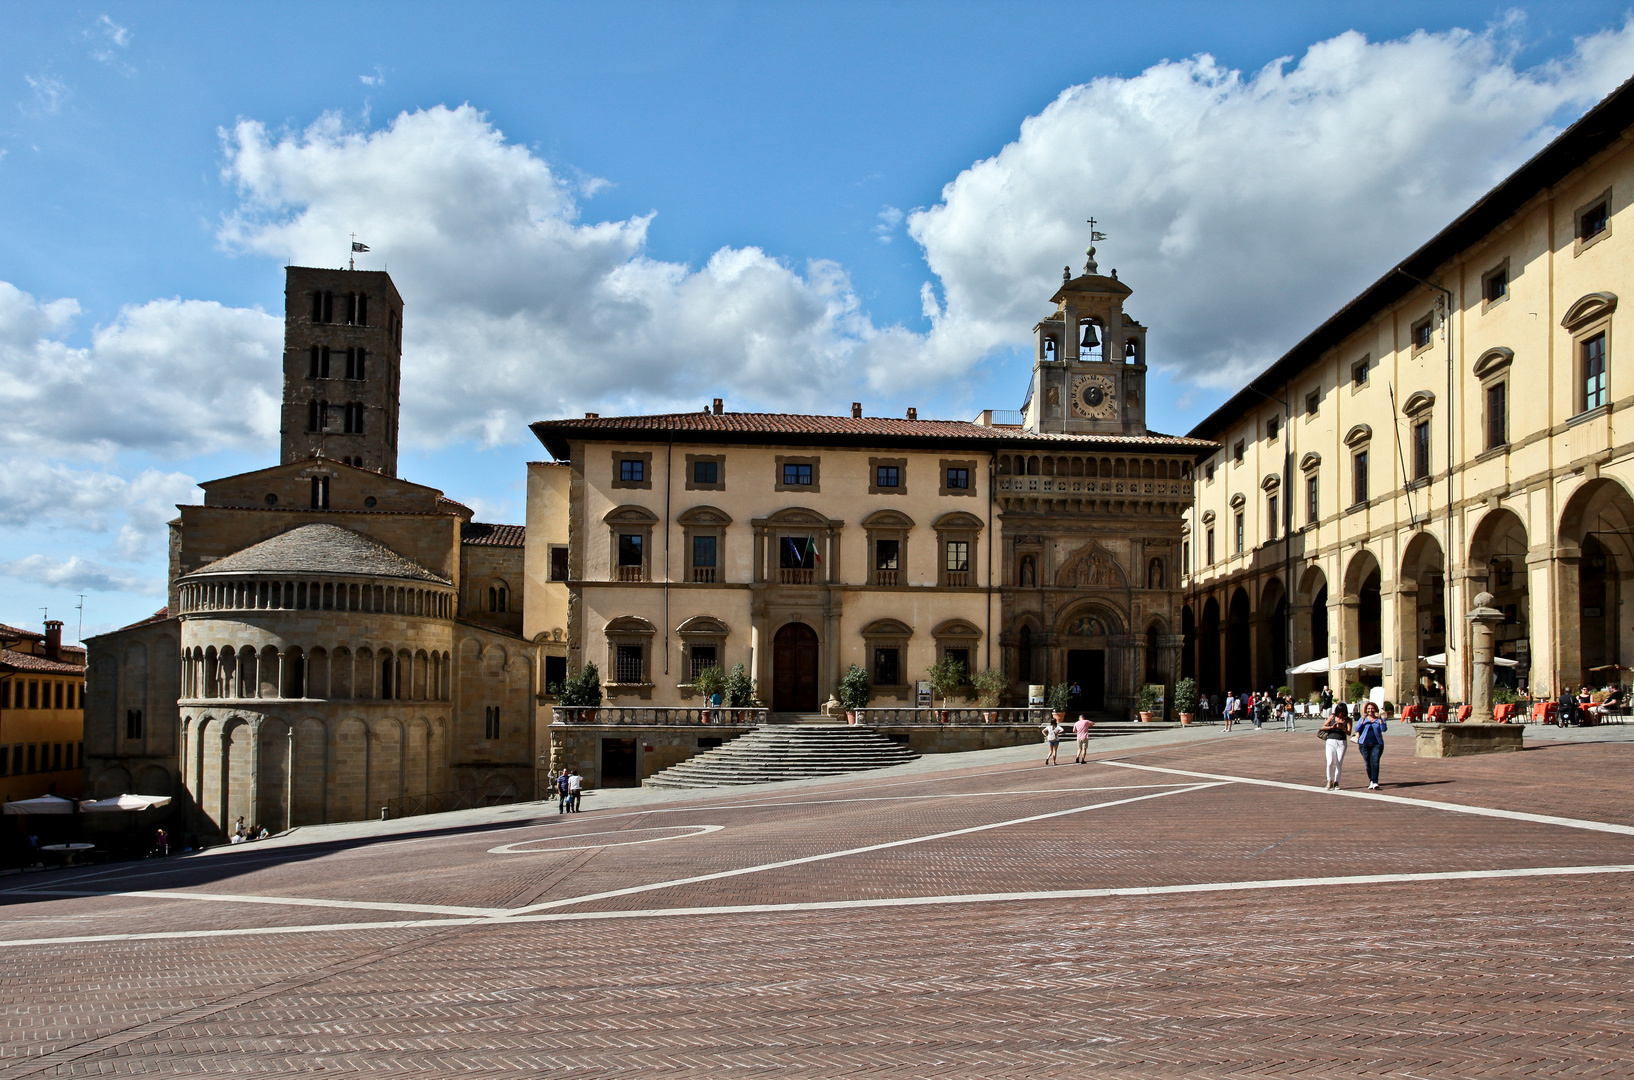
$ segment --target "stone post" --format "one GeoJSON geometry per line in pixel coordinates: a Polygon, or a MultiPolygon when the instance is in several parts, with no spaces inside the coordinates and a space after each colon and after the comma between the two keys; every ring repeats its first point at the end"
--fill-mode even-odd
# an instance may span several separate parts
{"type": "Polygon", "coordinates": [[[1473,598],[1474,608],[1464,617],[1471,625],[1471,685],[1469,689],[1470,721],[1477,723],[1493,723],[1494,656],[1495,627],[1505,621],[1505,613],[1491,606],[1494,600],[1491,593],[1483,591],[1473,598]]]}

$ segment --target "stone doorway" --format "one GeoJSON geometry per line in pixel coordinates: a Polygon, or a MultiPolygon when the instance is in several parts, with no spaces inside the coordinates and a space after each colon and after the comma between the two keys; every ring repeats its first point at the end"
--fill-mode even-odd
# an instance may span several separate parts
{"type": "Polygon", "coordinates": [[[1067,652],[1066,670],[1068,686],[1077,685],[1081,691],[1069,701],[1069,719],[1076,719],[1076,712],[1101,712],[1105,710],[1105,651],[1074,649],[1067,652]]]}
{"type": "Polygon", "coordinates": [[[818,709],[818,639],[815,631],[802,623],[788,623],[775,634],[773,645],[773,710],[781,712],[812,712],[818,709]]]}
{"type": "Polygon", "coordinates": [[[637,770],[636,740],[632,738],[602,738],[601,743],[601,766],[600,787],[630,787],[639,786],[637,770]]]}

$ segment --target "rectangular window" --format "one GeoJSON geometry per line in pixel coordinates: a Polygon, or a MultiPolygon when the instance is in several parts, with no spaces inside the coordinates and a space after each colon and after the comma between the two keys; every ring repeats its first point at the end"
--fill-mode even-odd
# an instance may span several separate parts
{"type": "Polygon", "coordinates": [[[1421,320],[1413,324],[1410,331],[1410,338],[1412,349],[1416,352],[1429,347],[1433,338],[1433,316],[1427,316],[1421,320]]]}
{"type": "Polygon", "coordinates": [[[65,709],[64,700],[65,684],[59,682],[53,685],[55,686],[53,694],[54,698],[54,709],[61,710],[65,709]]]}
{"type": "Polygon", "coordinates": [[[1490,450],[1503,446],[1507,441],[1506,384],[1501,382],[1488,387],[1486,391],[1486,449],[1490,450]]]}
{"type": "Polygon", "coordinates": [[[1318,523],[1320,510],[1319,495],[1319,475],[1313,472],[1306,477],[1307,519],[1308,524],[1314,525],[1318,523]]]}
{"type": "Polygon", "coordinates": [[[645,481],[645,461],[641,459],[621,459],[620,464],[620,480],[625,483],[641,483],[645,481]]]}
{"type": "Polygon", "coordinates": [[[1606,230],[1608,223],[1608,207],[1604,200],[1579,214],[1578,225],[1578,241],[1586,241],[1594,238],[1606,230]]]}
{"type": "Polygon", "coordinates": [[[1353,504],[1365,503],[1368,499],[1368,451],[1362,450],[1355,453],[1353,459],[1353,504]]]}
{"type": "Polygon", "coordinates": [[[644,566],[644,534],[619,534],[618,541],[618,563],[621,568],[632,567],[638,568],[644,566]]]}
{"type": "Polygon", "coordinates": [[[0,709],[12,709],[11,695],[12,681],[8,680],[4,680],[0,682],[0,709]]]}
{"type": "Polygon", "coordinates": [[[1486,304],[1491,304],[1503,299],[1508,294],[1508,263],[1484,274],[1482,285],[1483,297],[1486,304]]]}
{"type": "Polygon", "coordinates": [[[330,477],[312,477],[310,482],[311,486],[311,509],[328,509],[330,505],[330,477]]]}
{"type": "Polygon", "coordinates": [[[783,536],[779,548],[779,567],[786,570],[793,569],[814,570],[816,565],[816,548],[814,536],[783,536]]]}
{"type": "Polygon", "coordinates": [[[1430,460],[1430,426],[1428,421],[1421,421],[1414,424],[1412,434],[1413,456],[1413,476],[1415,480],[1427,479],[1430,475],[1431,467],[1430,460]]]}
{"type": "Polygon", "coordinates": [[[1215,561],[1215,531],[1213,527],[1209,527],[1206,533],[1206,547],[1207,565],[1212,565],[1215,561]]]}
{"type": "Polygon", "coordinates": [[[29,681],[29,699],[28,708],[32,710],[39,709],[39,681],[29,681]]]}
{"type": "Polygon", "coordinates": [[[1276,540],[1279,534],[1279,499],[1277,495],[1273,494],[1267,497],[1267,536],[1269,540],[1276,540]]]}
{"type": "Polygon", "coordinates": [[[1305,402],[1307,416],[1315,416],[1319,413],[1320,399],[1320,391],[1312,391],[1306,395],[1305,402]]]}
{"type": "Polygon", "coordinates": [[[1234,444],[1233,451],[1233,459],[1235,464],[1240,465],[1243,463],[1245,454],[1245,440],[1239,440],[1234,444]]]}
{"type": "Polygon", "coordinates": [[[640,684],[643,680],[643,645],[617,645],[615,669],[618,683],[640,684]]]}
{"type": "Polygon", "coordinates": [[[567,547],[558,546],[550,549],[550,580],[554,582],[564,582],[569,580],[569,551],[567,547]]]}
{"type": "Polygon", "coordinates": [[[970,542],[962,540],[948,540],[945,546],[945,568],[947,576],[946,584],[951,587],[969,585],[969,564],[970,542]]]}
{"type": "Polygon", "coordinates": [[[490,706],[485,709],[485,738],[489,740],[496,740],[500,738],[499,706],[490,706]]]}
{"type": "Polygon", "coordinates": [[[693,461],[693,483],[699,485],[714,485],[718,484],[719,468],[719,463],[715,461],[693,461]]]}
{"type": "MultiPolygon", "coordinates": [[[[880,539],[875,542],[875,571],[896,573],[900,568],[900,555],[901,541],[896,539],[880,539]]],[[[895,584],[894,580],[888,584],[895,584]]],[[[881,584],[887,583],[881,580],[881,584]]]]}
{"type": "Polygon", "coordinates": [[[1268,440],[1275,441],[1278,437],[1280,429],[1280,418],[1273,417],[1266,422],[1266,436],[1268,440]]]}
{"type": "Polygon", "coordinates": [[[970,650],[966,648],[946,648],[944,652],[944,659],[960,663],[962,670],[960,681],[961,685],[968,685],[971,672],[970,659],[970,650]]]}
{"type": "Polygon", "coordinates": [[[1191,566],[1190,559],[1190,541],[1185,539],[1182,543],[1182,565],[1188,572],[1191,566]]]}
{"type": "Polygon", "coordinates": [[[1234,522],[1235,554],[1242,555],[1245,549],[1245,524],[1244,513],[1240,511],[1235,514],[1234,522]]]}
{"type": "Polygon", "coordinates": [[[876,471],[875,485],[880,488],[896,488],[900,486],[900,468],[896,466],[877,466],[876,471]]]}
{"type": "Polygon", "coordinates": [[[969,468],[948,468],[946,474],[946,488],[963,490],[969,488],[969,468]]]}
{"type": "Polygon", "coordinates": [[[1206,482],[1212,483],[1215,476],[1215,463],[1211,460],[1205,464],[1204,472],[1206,482]]]}
{"type": "Polygon", "coordinates": [[[695,682],[701,672],[709,668],[717,666],[717,647],[713,645],[693,645],[690,650],[690,668],[689,677],[690,681],[695,682]]]}
{"type": "Polygon", "coordinates": [[[0,746],[0,777],[8,776],[10,772],[11,752],[11,747],[0,746]]]}
{"type": "Polygon", "coordinates": [[[1606,403],[1606,374],[1605,333],[1601,332],[1583,342],[1581,348],[1583,367],[1583,410],[1598,408],[1606,403]]]}
{"type": "Polygon", "coordinates": [[[1359,388],[1365,386],[1368,380],[1369,365],[1367,359],[1365,359],[1353,365],[1352,374],[1352,382],[1353,388],[1359,388]]]}
{"type": "Polygon", "coordinates": [[[567,675],[567,658],[563,656],[545,656],[544,661],[544,680],[547,693],[555,696],[560,685],[566,681],[567,675]]]}
{"type": "Polygon", "coordinates": [[[717,537],[713,535],[693,536],[692,551],[692,561],[691,565],[695,568],[705,568],[714,569],[717,564],[717,537]]]}
{"type": "Polygon", "coordinates": [[[786,486],[810,486],[812,482],[812,466],[808,464],[797,464],[785,463],[782,468],[782,484],[786,486]]]}
{"type": "Polygon", "coordinates": [[[32,773],[38,771],[38,744],[28,744],[26,766],[27,772],[32,773]]]}
{"type": "Polygon", "coordinates": [[[874,649],[873,684],[883,686],[897,686],[900,682],[899,649],[882,647],[874,649]]]}

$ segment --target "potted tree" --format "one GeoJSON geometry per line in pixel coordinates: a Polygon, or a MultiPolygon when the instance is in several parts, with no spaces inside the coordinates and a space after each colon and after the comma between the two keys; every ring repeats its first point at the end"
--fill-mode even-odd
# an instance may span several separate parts
{"type": "Polygon", "coordinates": [[[931,666],[926,673],[934,695],[941,700],[942,708],[937,719],[944,723],[948,722],[947,697],[959,687],[964,680],[965,670],[963,663],[955,659],[946,657],[931,666]]]}
{"type": "MultiPolygon", "coordinates": [[[[725,697],[727,707],[733,710],[753,707],[754,697],[753,682],[746,672],[743,665],[740,663],[735,665],[725,679],[725,697]]],[[[734,721],[742,718],[734,714],[734,721]]]]}
{"type": "Polygon", "coordinates": [[[724,696],[727,684],[727,676],[719,666],[712,665],[699,671],[693,678],[693,688],[703,695],[705,707],[701,712],[700,721],[708,724],[714,716],[711,710],[716,709],[724,702],[724,696]]]}
{"type": "Polygon", "coordinates": [[[559,702],[562,707],[576,710],[572,718],[581,722],[589,722],[596,719],[596,711],[602,703],[602,691],[597,666],[592,662],[587,662],[578,674],[568,678],[560,685],[559,702]]]}
{"type": "Polygon", "coordinates": [[[1002,695],[1009,686],[1009,681],[1002,671],[988,669],[972,675],[971,682],[978,696],[978,706],[983,709],[983,721],[990,723],[994,721],[993,709],[997,707],[1002,695]]]}
{"type": "Polygon", "coordinates": [[[1147,684],[1142,687],[1137,696],[1137,709],[1141,722],[1151,723],[1155,714],[1160,714],[1163,707],[1163,687],[1159,684],[1147,684]]]}
{"type": "Polygon", "coordinates": [[[1186,677],[1176,682],[1174,697],[1175,707],[1182,725],[1188,725],[1193,722],[1199,698],[1197,683],[1194,678],[1186,677]]]}
{"type": "Polygon", "coordinates": [[[1058,723],[1064,720],[1071,697],[1071,689],[1069,684],[1059,683],[1050,688],[1047,695],[1047,702],[1054,718],[1058,723]]]}
{"type": "Polygon", "coordinates": [[[871,695],[872,687],[867,671],[859,665],[851,664],[843,674],[839,683],[837,696],[846,713],[847,723],[853,725],[858,722],[857,711],[867,708],[871,695]]]}

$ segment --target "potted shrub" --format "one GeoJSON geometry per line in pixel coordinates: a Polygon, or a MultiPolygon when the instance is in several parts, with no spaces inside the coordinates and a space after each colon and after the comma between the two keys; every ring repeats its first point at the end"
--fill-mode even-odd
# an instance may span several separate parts
{"type": "Polygon", "coordinates": [[[602,691],[597,666],[592,662],[587,662],[577,675],[571,676],[560,685],[559,703],[562,707],[575,709],[574,719],[583,722],[593,721],[602,701],[602,691]]]}
{"type": "Polygon", "coordinates": [[[1187,677],[1179,680],[1175,686],[1174,703],[1182,724],[1187,725],[1193,722],[1199,698],[1198,688],[1195,679],[1187,677]]]}
{"type": "Polygon", "coordinates": [[[978,696],[978,704],[983,710],[983,721],[991,723],[994,719],[993,709],[997,707],[1003,693],[1008,689],[1009,681],[1002,671],[988,669],[971,676],[971,683],[978,696]]]}
{"type": "Polygon", "coordinates": [[[944,657],[944,659],[930,666],[927,672],[933,695],[940,699],[943,707],[938,717],[941,722],[947,722],[948,718],[946,707],[948,695],[957,690],[964,680],[965,670],[963,663],[955,659],[944,657]]]}
{"type": "MultiPolygon", "coordinates": [[[[730,673],[726,676],[724,690],[727,707],[731,709],[749,708],[754,706],[754,691],[753,682],[747,674],[743,665],[739,663],[734,665],[730,673]]],[[[735,721],[742,717],[734,716],[735,721]]]]}
{"type": "Polygon", "coordinates": [[[711,710],[724,703],[727,677],[720,667],[713,665],[701,670],[693,677],[693,688],[703,695],[705,705],[700,718],[702,723],[709,723],[712,718],[711,710]]]}
{"type": "Polygon", "coordinates": [[[1160,714],[1163,707],[1163,686],[1159,684],[1147,684],[1142,687],[1137,696],[1137,709],[1141,722],[1152,722],[1154,714],[1160,714]]]}
{"type": "Polygon", "coordinates": [[[1364,682],[1352,681],[1347,684],[1347,701],[1353,704],[1365,701],[1369,693],[1369,689],[1364,682]]]}
{"type": "Polygon", "coordinates": [[[847,723],[853,725],[857,724],[857,712],[867,707],[871,696],[872,686],[866,669],[852,663],[843,674],[839,683],[837,696],[846,713],[847,723]]]}
{"type": "Polygon", "coordinates": [[[1051,687],[1047,694],[1048,705],[1056,721],[1060,723],[1065,717],[1067,708],[1071,698],[1071,689],[1069,684],[1059,683],[1051,687]]]}

